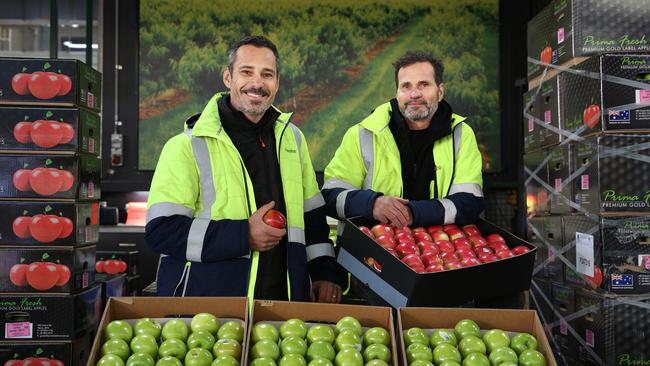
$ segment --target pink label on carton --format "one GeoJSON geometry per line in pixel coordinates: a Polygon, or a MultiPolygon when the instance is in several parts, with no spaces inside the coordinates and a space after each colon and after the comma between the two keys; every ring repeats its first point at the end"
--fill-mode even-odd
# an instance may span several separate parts
{"type": "Polygon", "coordinates": [[[581,189],[584,190],[588,190],[589,188],[589,175],[582,175],[581,178],[581,189]]]}
{"type": "Polygon", "coordinates": [[[88,107],[93,108],[94,108],[94,97],[93,93],[89,92],[88,91],[87,98],[87,103],[88,107]]]}
{"type": "Polygon", "coordinates": [[[90,137],[88,140],[88,150],[90,153],[94,153],[95,151],[95,142],[94,138],[90,137]]]}
{"type": "Polygon", "coordinates": [[[557,32],[557,43],[559,44],[563,42],[564,42],[565,37],[565,33],[564,28],[559,28],[557,32]]]}
{"type": "Polygon", "coordinates": [[[641,104],[650,104],[650,90],[636,90],[636,103],[641,104]]]}
{"type": "Polygon", "coordinates": [[[594,348],[595,346],[595,339],[594,332],[586,328],[585,335],[586,344],[590,347],[594,348]]]}
{"type": "Polygon", "coordinates": [[[561,191],[562,185],[562,179],[560,178],[555,178],[554,183],[556,192],[557,191],[561,191]]]}
{"type": "Polygon", "coordinates": [[[550,110],[546,110],[544,113],[544,118],[545,124],[550,124],[551,122],[551,117],[552,115],[550,110]]]}
{"type": "Polygon", "coordinates": [[[9,339],[10,338],[32,338],[32,324],[29,322],[18,322],[14,323],[5,323],[5,338],[9,339]]]}
{"type": "Polygon", "coordinates": [[[88,272],[84,272],[82,276],[82,288],[87,288],[89,285],[89,274],[88,272]]]}
{"type": "Polygon", "coordinates": [[[568,335],[568,326],[565,320],[562,320],[560,324],[560,330],[561,334],[566,335],[568,335]]]}
{"type": "Polygon", "coordinates": [[[88,194],[88,198],[94,198],[95,193],[94,188],[94,184],[93,182],[89,182],[88,185],[88,191],[87,189],[88,194]]]}
{"type": "Polygon", "coordinates": [[[91,242],[93,239],[93,231],[92,227],[88,226],[85,229],[85,241],[87,242],[91,242]]]}
{"type": "Polygon", "coordinates": [[[550,260],[555,260],[556,256],[556,252],[554,248],[548,248],[548,256],[550,260]]]}
{"type": "Polygon", "coordinates": [[[534,120],[531,118],[529,118],[528,121],[528,131],[530,132],[534,131],[534,120]]]}

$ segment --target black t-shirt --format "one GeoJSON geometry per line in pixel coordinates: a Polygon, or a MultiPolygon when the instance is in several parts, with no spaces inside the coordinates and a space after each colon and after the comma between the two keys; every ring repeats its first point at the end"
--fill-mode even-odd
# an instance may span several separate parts
{"type": "MultiPolygon", "coordinates": [[[[228,95],[220,99],[218,103],[219,113],[223,127],[242,157],[244,164],[253,184],[256,205],[259,207],[271,201],[275,201],[275,209],[286,215],[280,168],[277,157],[274,124],[280,114],[274,108],[269,108],[258,123],[251,122],[241,112],[233,110],[228,95]]],[[[279,245],[268,251],[259,253],[259,260],[254,297],[259,299],[278,300],[288,300],[287,283],[287,242],[285,236],[279,245]]]]}

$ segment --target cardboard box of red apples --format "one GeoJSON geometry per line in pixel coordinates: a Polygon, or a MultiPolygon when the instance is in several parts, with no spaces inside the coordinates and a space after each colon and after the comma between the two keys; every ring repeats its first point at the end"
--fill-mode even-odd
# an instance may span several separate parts
{"type": "Polygon", "coordinates": [[[101,75],[98,71],[78,60],[19,58],[0,58],[0,104],[49,105],[71,106],[75,105],[91,109],[97,112],[101,111],[102,90],[101,75]]]}
{"type": "Polygon", "coordinates": [[[353,219],[346,222],[337,261],[363,284],[393,307],[408,306],[448,306],[459,305],[472,300],[485,300],[529,289],[536,251],[534,246],[482,219],[475,225],[468,225],[461,228],[454,224],[424,228],[400,228],[396,230],[387,225],[376,225],[369,229],[363,219],[353,219]]]}
{"type": "Polygon", "coordinates": [[[8,107],[0,107],[0,150],[34,151],[77,152],[99,155],[101,146],[101,119],[99,115],[83,109],[77,108],[8,107]]]}

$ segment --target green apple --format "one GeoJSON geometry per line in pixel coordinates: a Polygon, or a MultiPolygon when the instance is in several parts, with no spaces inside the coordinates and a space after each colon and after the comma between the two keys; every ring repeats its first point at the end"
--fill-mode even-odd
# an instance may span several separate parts
{"type": "Polygon", "coordinates": [[[262,339],[253,345],[251,349],[251,354],[252,358],[261,358],[265,357],[276,361],[280,359],[280,351],[279,347],[277,343],[269,339],[262,339]]]}
{"type": "Polygon", "coordinates": [[[323,358],[316,358],[308,363],[308,366],[333,366],[333,365],[330,360],[323,358]]]}
{"type": "Polygon", "coordinates": [[[347,329],[352,329],[357,335],[361,336],[363,332],[363,328],[359,321],[355,318],[350,316],[345,316],[338,321],[335,327],[337,334],[341,332],[342,330],[347,329]]]}
{"type": "Polygon", "coordinates": [[[307,324],[303,321],[299,319],[290,319],[286,321],[281,325],[280,330],[280,335],[283,339],[288,337],[295,336],[305,339],[308,329],[307,324]]]}
{"type": "Polygon", "coordinates": [[[390,336],[388,332],[384,328],[380,327],[374,327],[367,330],[363,336],[364,340],[364,344],[366,347],[372,344],[379,344],[390,345],[390,336]]]}
{"type": "MultiPolygon", "coordinates": [[[[365,366],[389,366],[390,364],[382,360],[376,359],[374,359],[367,362],[366,362],[365,366]]],[[[433,366],[433,364],[429,363],[428,364],[428,365],[421,364],[420,366],[433,366]]]]}
{"type": "Polygon", "coordinates": [[[336,336],[334,330],[331,326],[322,324],[315,324],[310,327],[307,333],[306,338],[308,343],[310,344],[318,341],[322,341],[327,342],[331,344],[334,342],[336,336]]]}
{"type": "Polygon", "coordinates": [[[163,340],[174,339],[178,339],[184,342],[186,341],[189,334],[188,327],[184,320],[178,319],[173,319],[166,321],[162,328],[161,334],[163,340]]]}
{"type": "Polygon", "coordinates": [[[497,329],[491,329],[483,334],[483,340],[486,346],[488,353],[490,353],[494,350],[498,348],[505,347],[509,347],[510,343],[510,340],[508,336],[503,330],[497,329]]]}
{"type": "Polygon", "coordinates": [[[528,349],[537,350],[538,348],[538,343],[535,337],[530,334],[526,333],[519,333],[511,339],[510,346],[519,356],[524,350],[528,349]]]}
{"type": "Polygon", "coordinates": [[[265,339],[270,340],[277,343],[279,339],[279,333],[277,329],[273,324],[267,323],[256,323],[253,327],[251,334],[251,339],[253,343],[257,343],[259,341],[265,339]]]}
{"type": "Polygon", "coordinates": [[[131,326],[128,322],[121,320],[114,320],[109,323],[105,328],[104,332],[106,339],[113,339],[117,338],[122,339],[127,342],[130,342],[133,336],[133,330],[131,326]]]}
{"type": "Polygon", "coordinates": [[[285,338],[281,341],[280,346],[281,351],[282,355],[294,354],[298,354],[302,356],[306,356],[308,347],[306,341],[302,338],[295,336],[292,336],[285,338]]]}
{"type": "Polygon", "coordinates": [[[131,353],[129,346],[123,339],[117,338],[113,338],[115,339],[110,339],[103,344],[101,350],[101,355],[113,354],[120,357],[123,361],[127,360],[131,353]]]}
{"type": "Polygon", "coordinates": [[[144,318],[137,320],[134,324],[133,329],[136,336],[142,334],[147,334],[153,336],[156,340],[160,338],[162,327],[160,323],[154,319],[148,318],[144,318]]]}
{"type": "Polygon", "coordinates": [[[407,347],[406,352],[407,359],[409,364],[416,360],[422,360],[432,362],[433,360],[432,350],[426,345],[419,343],[414,343],[407,347]]]}
{"type": "Polygon", "coordinates": [[[422,360],[415,360],[408,365],[409,366],[433,366],[433,363],[428,361],[422,360]]]}
{"type": "Polygon", "coordinates": [[[486,354],[487,349],[484,343],[480,338],[473,335],[470,335],[463,337],[459,343],[458,348],[464,358],[471,353],[479,353],[486,354]]]}
{"type": "Polygon", "coordinates": [[[163,341],[158,350],[159,357],[174,357],[180,360],[184,359],[188,349],[187,348],[186,343],[179,339],[172,338],[167,340],[163,341]]]}
{"type": "Polygon", "coordinates": [[[296,354],[290,354],[283,356],[280,360],[278,364],[280,366],[307,366],[307,362],[305,360],[303,356],[296,354]]]}
{"type": "Polygon", "coordinates": [[[384,361],[388,363],[391,362],[392,355],[390,349],[386,345],[380,344],[373,344],[365,348],[363,352],[364,359],[366,363],[372,360],[378,359],[384,361]]]}
{"type": "Polygon", "coordinates": [[[518,366],[519,364],[520,363],[516,362],[506,361],[508,362],[504,362],[498,365],[499,366],[518,366]]]}
{"type": "Polygon", "coordinates": [[[491,366],[488,357],[483,353],[469,353],[463,360],[462,366],[491,366]]]}
{"type": "Polygon", "coordinates": [[[323,341],[317,341],[309,345],[307,352],[307,360],[310,362],[317,358],[324,358],[333,363],[336,353],[331,343],[323,341]]]}
{"type": "Polygon", "coordinates": [[[519,365],[524,366],[546,366],[546,361],[544,355],[537,350],[527,349],[522,352],[519,356],[519,365]]]}
{"type": "Polygon", "coordinates": [[[456,346],[457,344],[457,340],[454,332],[448,329],[435,329],[432,333],[430,340],[430,344],[432,348],[434,348],[443,343],[447,343],[456,346]]]}
{"type": "Polygon", "coordinates": [[[212,354],[208,351],[202,348],[195,348],[188,350],[184,360],[184,366],[210,366],[213,360],[212,354]]]}
{"type": "Polygon", "coordinates": [[[261,358],[254,359],[250,362],[250,366],[276,366],[276,362],[272,359],[270,358],[265,357],[261,358]]]}
{"type": "Polygon", "coordinates": [[[206,331],[212,334],[216,336],[219,325],[218,318],[212,314],[208,313],[197,313],[192,319],[190,323],[191,332],[206,331]]]}
{"type": "Polygon", "coordinates": [[[244,335],[244,327],[240,321],[231,320],[227,321],[221,325],[217,333],[217,339],[231,339],[235,340],[240,343],[242,343],[244,335]]]}
{"type": "Polygon", "coordinates": [[[103,356],[102,356],[96,365],[99,366],[124,366],[124,362],[121,357],[118,356],[113,354],[107,354],[103,356]]]}
{"type": "Polygon", "coordinates": [[[444,361],[452,361],[460,363],[461,361],[461,355],[455,346],[447,343],[443,343],[435,347],[433,351],[433,359],[435,364],[438,364],[444,361]]]}
{"type": "Polygon", "coordinates": [[[347,347],[351,347],[356,349],[360,351],[361,349],[361,337],[355,333],[355,331],[351,329],[344,329],[336,336],[335,343],[335,348],[338,353],[341,349],[347,347]]]}
{"type": "Polygon", "coordinates": [[[240,362],[236,359],[230,356],[222,356],[215,358],[211,365],[212,366],[239,366],[240,362]]]}
{"type": "Polygon", "coordinates": [[[130,345],[130,348],[133,353],[145,353],[149,354],[152,358],[156,358],[158,353],[158,346],[156,338],[148,334],[139,334],[132,338],[130,345]]]}
{"type": "Polygon", "coordinates": [[[480,329],[476,322],[472,320],[468,319],[464,319],[459,321],[456,325],[454,329],[455,333],[457,339],[460,339],[466,335],[474,335],[478,337],[481,337],[480,329]]]}
{"type": "Polygon", "coordinates": [[[127,359],[126,366],[155,366],[155,362],[153,357],[150,354],[141,352],[139,353],[135,353],[133,354],[127,359]]]}
{"type": "Polygon", "coordinates": [[[210,332],[206,331],[194,331],[189,336],[186,343],[189,349],[198,348],[202,348],[211,351],[215,343],[215,338],[210,332]]]}
{"type": "Polygon", "coordinates": [[[461,364],[457,362],[453,361],[444,361],[437,365],[440,366],[461,366],[461,364]]]}
{"type": "Polygon", "coordinates": [[[403,332],[403,337],[406,348],[413,343],[421,343],[425,345],[429,345],[429,338],[421,328],[416,327],[412,327],[403,332]]]}
{"type": "Polygon", "coordinates": [[[176,358],[171,356],[166,356],[162,358],[161,358],[157,361],[156,366],[183,366],[183,365],[180,360],[176,358]]]}
{"type": "Polygon", "coordinates": [[[334,362],[334,366],[364,366],[364,360],[362,355],[356,348],[346,347],[336,354],[334,362]]]}
{"type": "Polygon", "coordinates": [[[213,345],[212,351],[215,358],[223,356],[230,356],[236,359],[236,360],[240,360],[242,351],[240,343],[235,340],[231,339],[221,339],[213,345]]]}
{"type": "Polygon", "coordinates": [[[518,359],[517,354],[513,350],[508,347],[503,347],[493,350],[489,355],[489,359],[492,365],[499,365],[505,362],[513,362],[517,363],[518,359]]]}

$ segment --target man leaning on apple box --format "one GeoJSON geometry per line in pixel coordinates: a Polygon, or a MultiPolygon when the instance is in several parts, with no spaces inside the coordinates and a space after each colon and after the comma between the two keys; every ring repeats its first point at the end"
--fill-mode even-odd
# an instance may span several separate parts
{"type": "Polygon", "coordinates": [[[334,257],[333,245],[328,238],[329,229],[325,220],[324,201],[318,187],[304,135],[290,120],[291,114],[283,113],[272,105],[279,86],[280,61],[276,46],[264,36],[249,36],[239,41],[230,48],[228,67],[223,71],[223,81],[230,91],[215,94],[201,113],[190,117],[185,123],[184,131],[169,140],[164,146],[154,174],[149,194],[145,238],[148,245],[161,254],[157,278],[158,296],[245,296],[258,299],[304,301],[339,302],[345,277],[334,257]],[[272,208],[286,216],[286,227],[277,228],[266,224],[262,217],[272,208]]]}
{"type": "MultiPolygon", "coordinates": [[[[322,192],[326,202],[326,213],[340,220],[359,216],[396,226],[428,226],[455,223],[461,225],[475,223],[484,208],[482,185],[482,160],[472,128],[465,122],[466,118],[454,113],[450,104],[444,101],[443,64],[429,53],[420,51],[406,53],[395,62],[396,97],[378,107],[365,119],[348,129],[333,159],[326,167],[322,192]]],[[[494,301],[494,307],[521,307],[521,293],[514,299],[494,301]]],[[[352,280],[352,291],[364,293],[362,289],[352,280]]],[[[476,306],[492,306],[486,303],[476,306]]]]}

